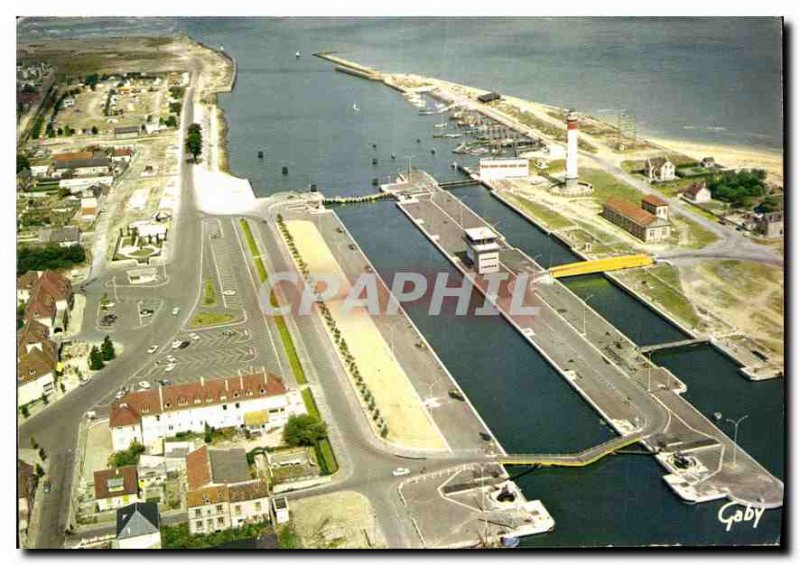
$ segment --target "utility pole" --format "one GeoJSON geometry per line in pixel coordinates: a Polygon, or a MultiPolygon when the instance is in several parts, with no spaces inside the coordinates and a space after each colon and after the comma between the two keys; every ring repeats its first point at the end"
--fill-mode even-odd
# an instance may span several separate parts
{"type": "Polygon", "coordinates": [[[733,455],[733,465],[736,466],[736,459],[738,443],[738,432],[739,426],[749,415],[745,415],[736,420],[731,419],[729,418],[725,421],[734,424],[734,443],[735,443],[733,455]]]}

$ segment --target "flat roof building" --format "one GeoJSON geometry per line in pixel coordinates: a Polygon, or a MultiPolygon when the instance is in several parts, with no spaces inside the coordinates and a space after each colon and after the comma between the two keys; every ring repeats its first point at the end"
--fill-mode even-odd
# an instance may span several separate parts
{"type": "Polygon", "coordinates": [[[498,236],[494,231],[486,227],[477,227],[465,229],[465,238],[468,244],[467,251],[467,257],[473,265],[476,271],[480,274],[499,272],[499,255],[500,247],[497,242],[498,236]]]}

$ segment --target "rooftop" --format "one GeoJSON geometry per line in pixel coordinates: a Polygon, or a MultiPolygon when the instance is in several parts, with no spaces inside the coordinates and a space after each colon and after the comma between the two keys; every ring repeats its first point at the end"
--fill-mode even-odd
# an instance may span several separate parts
{"type": "Polygon", "coordinates": [[[202,377],[199,382],[161,386],[151,390],[128,393],[119,400],[112,403],[109,427],[129,426],[140,422],[142,416],[189,409],[202,405],[213,405],[285,394],[287,390],[281,378],[273,374],[262,372],[205,381],[202,377]]]}
{"type": "Polygon", "coordinates": [[[612,210],[628,219],[638,225],[645,227],[649,227],[662,221],[658,217],[643,209],[629,202],[616,197],[611,197],[604,205],[604,207],[612,210]]]}
{"type": "Polygon", "coordinates": [[[125,466],[113,469],[106,469],[94,472],[94,483],[95,499],[99,500],[107,498],[125,495],[132,495],[138,493],[138,476],[136,466],[125,466]]]}
{"type": "Polygon", "coordinates": [[[159,532],[159,516],[158,507],[155,502],[139,502],[124,507],[117,510],[116,523],[116,531],[117,539],[126,539],[159,532]]]}
{"type": "Polygon", "coordinates": [[[669,203],[663,199],[655,195],[647,195],[642,198],[642,202],[657,207],[669,206],[669,203]]]}
{"type": "Polygon", "coordinates": [[[479,241],[489,239],[495,239],[499,236],[492,230],[487,227],[478,227],[476,228],[469,228],[464,231],[468,239],[472,241],[479,241]]]}

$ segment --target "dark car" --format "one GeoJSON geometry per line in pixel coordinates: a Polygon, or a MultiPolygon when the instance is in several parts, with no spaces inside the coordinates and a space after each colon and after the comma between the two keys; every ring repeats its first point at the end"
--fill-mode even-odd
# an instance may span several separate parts
{"type": "Polygon", "coordinates": [[[182,341],[179,346],[179,349],[184,349],[190,345],[190,342],[188,341],[182,341]]]}
{"type": "Polygon", "coordinates": [[[461,391],[457,389],[450,389],[448,392],[449,396],[454,399],[462,401],[466,401],[465,397],[461,391]]]}

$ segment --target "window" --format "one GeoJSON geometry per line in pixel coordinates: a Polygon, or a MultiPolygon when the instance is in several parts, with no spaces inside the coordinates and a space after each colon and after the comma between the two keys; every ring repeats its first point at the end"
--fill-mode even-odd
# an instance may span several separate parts
{"type": "Polygon", "coordinates": [[[222,512],[223,508],[222,505],[216,505],[216,511],[218,512],[222,512]]]}
{"type": "Polygon", "coordinates": [[[258,512],[260,512],[262,507],[261,502],[256,502],[255,505],[255,510],[258,512]]]}
{"type": "Polygon", "coordinates": [[[194,513],[195,517],[200,517],[201,515],[201,510],[199,509],[195,509],[194,513]]]}
{"type": "Polygon", "coordinates": [[[201,521],[196,521],[195,524],[196,529],[201,530],[203,529],[203,522],[201,521]]]}
{"type": "Polygon", "coordinates": [[[236,516],[240,516],[241,514],[241,505],[236,505],[234,508],[236,516]]]}
{"type": "Polygon", "coordinates": [[[238,408],[236,409],[240,408],[240,403],[237,402],[235,405],[235,408],[238,408]]]}
{"type": "Polygon", "coordinates": [[[222,408],[223,410],[227,410],[227,405],[223,405],[222,408]]]}
{"type": "Polygon", "coordinates": [[[217,518],[217,524],[219,525],[223,525],[224,523],[224,518],[220,516],[220,517],[217,518]]]}

